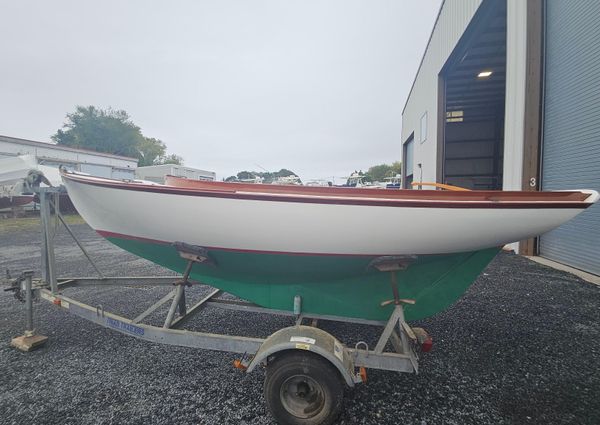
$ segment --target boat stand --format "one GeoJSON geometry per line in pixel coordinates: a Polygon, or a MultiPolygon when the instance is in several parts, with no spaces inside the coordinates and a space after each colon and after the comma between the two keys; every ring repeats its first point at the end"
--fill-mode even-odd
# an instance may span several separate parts
{"type": "Polygon", "coordinates": [[[28,270],[21,273],[21,275],[12,281],[10,275],[6,275],[10,282],[10,286],[4,290],[14,292],[15,298],[23,302],[26,308],[26,327],[23,335],[16,337],[11,340],[11,346],[25,352],[34,350],[43,346],[48,340],[47,336],[36,334],[33,323],[33,300],[34,296],[33,285],[33,271],[28,270]]]}
{"type": "MultiPolygon", "coordinates": [[[[137,338],[158,343],[237,353],[242,355],[233,365],[248,373],[259,365],[266,365],[265,397],[270,410],[278,420],[285,423],[303,416],[305,410],[297,411],[299,405],[311,411],[322,411],[326,398],[334,395],[343,396],[343,383],[350,387],[367,380],[366,368],[370,368],[418,374],[418,352],[431,349],[431,339],[423,329],[410,327],[405,320],[403,306],[415,301],[399,298],[395,272],[409,266],[413,259],[406,257],[381,257],[371,264],[382,272],[389,272],[394,300],[385,301],[382,306],[392,303],[396,306],[387,322],[307,313],[301,311],[301,300],[298,295],[294,301],[295,311],[269,309],[245,301],[221,298],[223,291],[189,280],[194,263],[206,263],[218,267],[204,248],[178,242],[173,245],[188,262],[183,277],[106,277],[99,269],[58,210],[58,188],[40,188],[38,192],[41,206],[42,241],[41,247],[42,263],[41,279],[32,279],[32,272],[26,272],[18,279],[20,291],[24,291],[27,311],[27,332],[33,335],[33,298],[37,296],[72,314],[99,325],[137,338]],[[295,325],[279,330],[266,338],[258,338],[184,330],[182,326],[209,306],[239,311],[287,316],[295,320],[295,325]],[[132,319],[109,312],[101,305],[89,305],[64,295],[65,289],[72,287],[101,287],[110,285],[140,287],[155,285],[171,285],[174,289],[132,319]],[[58,278],[55,273],[54,237],[59,224],[63,225],[98,273],[98,277],[70,277],[58,278]],[[384,328],[373,350],[366,342],[360,341],[350,348],[317,326],[320,320],[326,320],[379,326],[384,328]],[[189,308],[186,302],[186,287],[201,285],[209,289],[208,294],[189,308]],[[167,302],[171,303],[162,327],[153,326],[143,322],[167,302]],[[283,382],[278,378],[289,369],[295,374],[283,382]],[[341,379],[331,381],[327,376],[336,376],[341,379]],[[309,320],[311,326],[303,326],[303,320],[309,320]],[[306,392],[320,391],[318,397],[306,392]],[[309,403],[322,403],[316,407],[309,403]]],[[[341,405],[325,409],[323,420],[339,413],[341,405]]]]}

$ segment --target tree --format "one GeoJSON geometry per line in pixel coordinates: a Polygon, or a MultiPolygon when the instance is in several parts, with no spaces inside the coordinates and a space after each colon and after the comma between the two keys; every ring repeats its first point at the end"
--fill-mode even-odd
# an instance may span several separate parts
{"type": "Polygon", "coordinates": [[[137,145],[139,158],[138,166],[160,165],[165,164],[170,164],[183,165],[183,158],[175,154],[166,155],[166,146],[160,139],[148,138],[144,137],[142,141],[137,145]]]}
{"type": "Polygon", "coordinates": [[[229,182],[234,181],[253,180],[259,178],[265,183],[271,183],[279,177],[297,176],[293,171],[286,169],[280,169],[279,171],[273,172],[267,172],[269,171],[261,172],[249,171],[243,170],[245,171],[238,172],[236,176],[229,176],[224,180],[229,182]]]}
{"type": "Polygon", "coordinates": [[[257,174],[258,173],[255,173],[247,171],[242,171],[237,173],[237,179],[241,181],[242,180],[250,180],[255,178],[257,174]]]}
{"type": "Polygon", "coordinates": [[[67,115],[65,124],[51,137],[57,144],[61,145],[138,158],[138,166],[154,165],[167,163],[182,164],[182,158],[174,154],[166,155],[166,145],[159,139],[145,137],[142,133],[140,128],[133,123],[125,110],[104,110],[91,106],[77,106],[75,112],[67,115]]]}
{"type": "Polygon", "coordinates": [[[170,154],[165,156],[164,156],[157,159],[154,164],[170,164],[183,165],[183,159],[182,157],[175,154],[170,154]]]}
{"type": "Polygon", "coordinates": [[[138,144],[137,147],[140,159],[137,166],[142,166],[155,165],[159,159],[164,157],[166,153],[166,145],[161,141],[157,139],[143,137],[138,144]]]}
{"type": "Polygon", "coordinates": [[[126,111],[117,111],[110,109],[106,111],[91,106],[85,107],[77,106],[75,113],[67,114],[67,119],[64,125],[52,138],[57,144],[126,156],[137,157],[137,146],[143,138],[139,127],[132,123],[126,111]]]}
{"type": "Polygon", "coordinates": [[[393,177],[401,173],[401,163],[397,161],[391,164],[392,165],[384,164],[376,165],[369,168],[365,175],[369,177],[373,181],[383,181],[387,177],[393,177]]]}
{"type": "Polygon", "coordinates": [[[280,170],[274,173],[269,173],[271,174],[275,177],[283,177],[296,176],[296,175],[293,171],[286,169],[280,169],[280,170]]]}

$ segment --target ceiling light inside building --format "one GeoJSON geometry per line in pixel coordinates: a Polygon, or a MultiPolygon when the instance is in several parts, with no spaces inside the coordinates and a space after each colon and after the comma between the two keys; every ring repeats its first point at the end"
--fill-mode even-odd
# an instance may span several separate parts
{"type": "Polygon", "coordinates": [[[491,70],[487,70],[485,71],[481,71],[478,75],[477,77],[480,78],[487,78],[491,76],[493,72],[491,70]]]}

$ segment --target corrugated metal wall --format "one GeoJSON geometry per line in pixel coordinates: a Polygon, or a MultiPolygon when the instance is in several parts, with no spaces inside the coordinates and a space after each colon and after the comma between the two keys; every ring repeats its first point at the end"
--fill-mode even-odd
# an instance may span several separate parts
{"type": "MultiPolygon", "coordinates": [[[[542,169],[542,186],[544,190],[584,188],[600,190],[600,32],[598,26],[600,22],[600,0],[565,1],[559,0],[547,0],[546,5],[546,37],[544,111],[542,169]]],[[[540,238],[540,255],[565,264],[600,275],[600,205],[595,205],[571,221],[540,238]]]]}

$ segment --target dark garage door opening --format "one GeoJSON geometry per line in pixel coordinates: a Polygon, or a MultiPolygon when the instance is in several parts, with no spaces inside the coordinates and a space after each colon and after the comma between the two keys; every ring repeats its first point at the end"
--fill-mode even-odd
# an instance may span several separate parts
{"type": "Polygon", "coordinates": [[[486,1],[482,5],[440,74],[443,86],[443,105],[439,119],[443,121],[442,174],[444,183],[472,189],[491,190],[502,190],[505,90],[506,60],[506,1],[486,1]]]}

